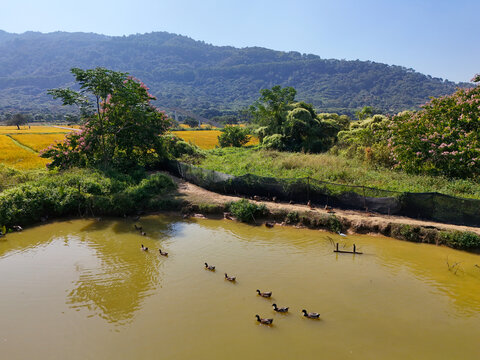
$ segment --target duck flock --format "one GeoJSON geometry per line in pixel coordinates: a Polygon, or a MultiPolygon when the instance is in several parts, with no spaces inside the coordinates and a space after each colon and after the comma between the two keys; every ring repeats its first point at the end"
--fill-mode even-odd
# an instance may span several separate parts
{"type": "MultiPolygon", "coordinates": [[[[320,319],[320,314],[315,312],[309,312],[303,308],[302,312],[303,316],[307,318],[316,320],[320,319]]],[[[273,318],[263,318],[256,314],[255,316],[257,320],[260,324],[267,325],[269,326],[273,324],[273,318]]],[[[289,307],[278,307],[276,303],[273,303],[272,306],[274,311],[276,312],[285,314],[289,312],[289,307]]],[[[271,298],[273,291],[263,292],[258,289],[256,291],[258,296],[265,298],[271,298]]],[[[215,273],[216,267],[212,265],[205,262],[205,269],[215,273]]],[[[226,273],[224,273],[225,280],[232,282],[236,282],[236,276],[230,276],[226,273]]],[[[139,231],[142,236],[146,236],[146,234],[141,226],[134,225],[135,230],[139,231]]],[[[168,253],[158,249],[160,255],[163,256],[168,257],[168,253]]],[[[146,247],[141,243],[141,250],[145,252],[149,251],[148,247],[146,247]]]]}

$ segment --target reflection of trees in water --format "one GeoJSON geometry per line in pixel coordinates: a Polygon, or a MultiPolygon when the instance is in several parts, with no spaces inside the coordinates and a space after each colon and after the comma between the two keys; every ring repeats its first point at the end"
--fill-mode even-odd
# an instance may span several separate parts
{"type": "Polygon", "coordinates": [[[93,223],[83,228],[81,232],[87,232],[81,241],[96,252],[96,263],[83,268],[76,269],[80,272],[79,280],[75,283],[75,287],[68,295],[67,303],[74,308],[87,308],[109,322],[116,323],[122,323],[127,322],[133,318],[135,311],[141,308],[142,299],[150,295],[161,282],[161,268],[166,259],[159,256],[157,246],[153,246],[152,239],[164,239],[172,230],[171,225],[165,222],[153,219],[138,221],[148,233],[148,238],[140,237],[133,229],[133,222],[129,221],[93,223]],[[151,247],[151,251],[146,253],[139,250],[142,242],[151,247]]]}

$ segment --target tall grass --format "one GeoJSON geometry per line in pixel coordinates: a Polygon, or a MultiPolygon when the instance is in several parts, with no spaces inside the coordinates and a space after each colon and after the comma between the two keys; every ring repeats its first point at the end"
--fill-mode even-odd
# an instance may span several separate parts
{"type": "Polygon", "coordinates": [[[480,199],[480,185],[473,180],[467,180],[451,179],[439,176],[412,175],[399,171],[383,168],[375,168],[358,160],[329,154],[313,154],[291,153],[257,149],[235,149],[227,148],[208,151],[206,158],[201,160],[199,166],[205,168],[235,175],[253,174],[263,176],[286,178],[310,177],[315,179],[337,183],[352,185],[360,185],[393,191],[406,192],[436,192],[459,197],[480,199]]]}

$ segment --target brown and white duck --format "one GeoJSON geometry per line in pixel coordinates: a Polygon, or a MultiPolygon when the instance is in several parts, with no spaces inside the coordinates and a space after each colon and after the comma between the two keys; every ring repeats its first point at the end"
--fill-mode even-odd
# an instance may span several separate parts
{"type": "Polygon", "coordinates": [[[207,265],[209,264],[205,262],[205,267],[206,269],[211,271],[215,271],[215,266],[211,265],[207,265]]]}
{"type": "Polygon", "coordinates": [[[273,319],[271,318],[260,318],[259,314],[255,315],[258,322],[260,322],[262,324],[267,325],[271,325],[273,323],[273,319]]]}
{"type": "Polygon", "coordinates": [[[284,313],[288,312],[289,308],[290,307],[281,307],[279,308],[275,303],[271,305],[274,307],[274,311],[284,313]]]}
{"type": "Polygon", "coordinates": [[[225,275],[225,279],[229,281],[234,282],[236,281],[236,277],[234,276],[228,276],[226,272],[225,275]]]}
{"type": "Polygon", "coordinates": [[[266,298],[270,298],[272,294],[271,290],[270,292],[261,292],[261,291],[257,289],[256,291],[258,294],[259,295],[266,298]]]}
{"type": "Polygon", "coordinates": [[[320,315],[319,313],[313,312],[308,312],[304,309],[301,311],[303,312],[303,316],[304,316],[311,319],[319,319],[320,315]]]}

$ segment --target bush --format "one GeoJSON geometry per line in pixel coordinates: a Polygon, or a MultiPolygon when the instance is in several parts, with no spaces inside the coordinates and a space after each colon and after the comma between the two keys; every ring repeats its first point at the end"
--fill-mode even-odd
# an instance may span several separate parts
{"type": "Polygon", "coordinates": [[[458,249],[480,249],[480,236],[476,234],[471,232],[453,231],[444,231],[440,233],[440,238],[442,242],[451,247],[458,249]]]}
{"type": "Polygon", "coordinates": [[[242,222],[246,222],[255,221],[255,216],[260,216],[267,215],[268,211],[265,204],[257,205],[252,203],[245,199],[243,199],[238,201],[230,203],[229,208],[231,213],[242,222]]]}
{"type": "Polygon", "coordinates": [[[452,95],[433,99],[424,105],[422,110],[417,112],[403,112],[394,117],[389,131],[390,135],[389,144],[392,150],[397,167],[412,173],[422,173],[460,178],[468,178],[480,175],[480,124],[478,120],[480,116],[480,85],[470,89],[459,89],[452,95]]]}
{"type": "Polygon", "coordinates": [[[288,224],[295,224],[299,222],[299,215],[297,211],[293,211],[291,212],[290,212],[286,215],[285,222],[288,224]]]}
{"type": "Polygon", "coordinates": [[[219,145],[222,147],[241,147],[247,143],[250,138],[248,129],[237,126],[226,126],[222,129],[222,133],[218,137],[219,145]]]}
{"type": "Polygon", "coordinates": [[[118,216],[135,213],[140,210],[160,210],[154,207],[160,204],[158,197],[163,197],[166,192],[175,188],[173,181],[164,174],[154,174],[139,181],[129,176],[111,173],[107,175],[98,171],[73,169],[68,171],[31,181],[6,190],[0,193],[0,224],[9,227],[16,225],[24,225],[39,222],[42,217],[76,216],[91,215],[111,215],[118,216]]]}

